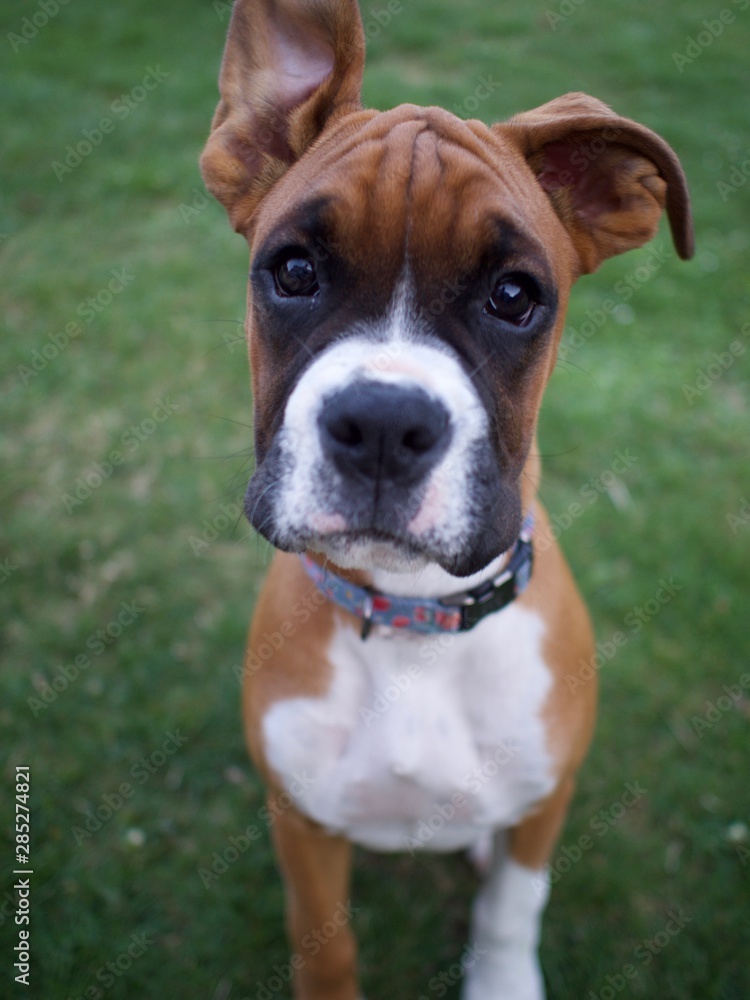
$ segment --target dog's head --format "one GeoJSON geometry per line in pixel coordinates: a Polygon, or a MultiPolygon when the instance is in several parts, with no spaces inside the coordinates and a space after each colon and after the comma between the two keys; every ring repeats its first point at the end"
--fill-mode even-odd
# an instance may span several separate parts
{"type": "Polygon", "coordinates": [[[438,109],[405,105],[383,113],[362,109],[359,97],[364,59],[364,37],[356,0],[239,0],[234,9],[220,77],[221,98],[201,162],[204,179],[252,247],[247,320],[255,404],[256,471],[247,490],[246,511],[251,523],[279,549],[320,551],[341,567],[404,569],[436,563],[457,576],[472,575],[513,544],[534,488],[532,444],[542,393],[553,367],[571,284],[608,257],[641,245],[654,236],[665,205],[678,253],[686,259],[693,249],[686,181],[673,151],[656,135],[584,94],[569,94],[491,128],[438,109]]]}

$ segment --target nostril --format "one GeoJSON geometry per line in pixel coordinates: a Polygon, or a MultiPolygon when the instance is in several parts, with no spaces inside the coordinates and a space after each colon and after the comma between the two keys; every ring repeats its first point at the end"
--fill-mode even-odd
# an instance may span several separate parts
{"type": "Polygon", "coordinates": [[[355,420],[342,416],[328,423],[328,430],[330,434],[338,443],[349,446],[356,446],[362,443],[363,439],[363,433],[361,427],[355,420]]]}
{"type": "Polygon", "coordinates": [[[406,431],[402,439],[402,443],[405,448],[417,454],[422,454],[433,448],[437,439],[437,435],[433,432],[431,428],[425,426],[413,428],[406,431]]]}

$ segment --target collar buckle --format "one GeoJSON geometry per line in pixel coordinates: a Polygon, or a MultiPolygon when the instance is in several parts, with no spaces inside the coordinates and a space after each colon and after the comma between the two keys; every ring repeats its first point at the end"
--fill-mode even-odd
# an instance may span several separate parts
{"type": "Polygon", "coordinates": [[[460,631],[470,630],[484,617],[507,606],[527,586],[531,573],[533,562],[533,548],[530,531],[522,531],[509,562],[497,576],[473,589],[457,595],[451,595],[450,602],[461,607],[461,618],[460,631]]]}
{"type": "Polygon", "coordinates": [[[466,607],[484,603],[492,597],[494,589],[503,585],[513,574],[507,566],[501,573],[472,589],[455,593],[439,600],[447,606],[457,606],[466,607]]]}
{"type": "Polygon", "coordinates": [[[471,601],[463,605],[461,611],[461,632],[471,629],[485,616],[508,605],[514,598],[516,593],[514,573],[507,571],[496,578],[486,583],[470,594],[471,601]]]}

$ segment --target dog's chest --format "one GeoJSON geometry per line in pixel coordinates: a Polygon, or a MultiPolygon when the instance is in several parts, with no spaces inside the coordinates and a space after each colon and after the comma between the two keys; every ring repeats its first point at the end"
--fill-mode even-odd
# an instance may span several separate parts
{"type": "Polygon", "coordinates": [[[333,639],[329,655],[334,673],[326,696],[294,698],[276,702],[265,715],[263,729],[267,758],[302,812],[356,842],[378,850],[430,849],[451,850],[471,845],[485,829],[515,824],[534,803],[551,791],[555,783],[542,714],[552,679],[542,657],[543,621],[537,614],[514,604],[463,635],[372,637],[363,643],[353,629],[342,626],[333,639]]]}

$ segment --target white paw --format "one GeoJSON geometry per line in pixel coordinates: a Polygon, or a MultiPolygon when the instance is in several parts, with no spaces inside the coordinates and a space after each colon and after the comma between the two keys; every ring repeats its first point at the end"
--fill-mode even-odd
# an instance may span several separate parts
{"type": "Polygon", "coordinates": [[[462,994],[462,1000],[545,1000],[545,993],[541,971],[539,967],[536,951],[526,951],[511,947],[505,948],[492,947],[478,957],[474,965],[466,969],[462,994]]]}

